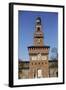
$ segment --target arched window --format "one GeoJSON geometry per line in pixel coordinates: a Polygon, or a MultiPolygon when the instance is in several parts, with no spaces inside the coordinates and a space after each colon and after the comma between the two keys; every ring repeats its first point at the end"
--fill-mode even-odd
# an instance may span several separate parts
{"type": "Polygon", "coordinates": [[[40,31],[40,27],[37,27],[37,31],[40,31]]]}

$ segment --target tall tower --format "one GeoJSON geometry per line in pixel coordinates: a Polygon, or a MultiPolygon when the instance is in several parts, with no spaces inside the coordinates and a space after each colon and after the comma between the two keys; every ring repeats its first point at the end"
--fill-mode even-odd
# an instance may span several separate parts
{"type": "Polygon", "coordinates": [[[37,16],[36,23],[35,29],[36,28],[34,35],[34,46],[43,46],[44,45],[43,42],[44,44],[43,39],[43,35],[42,28],[41,19],[42,18],[38,17],[37,16]]]}
{"type": "Polygon", "coordinates": [[[42,31],[42,27],[41,18],[39,17],[36,18],[35,29],[34,38],[34,42],[33,46],[29,46],[28,48],[30,60],[29,69],[29,78],[40,78],[49,77],[49,64],[48,59],[49,49],[50,47],[49,46],[45,46],[43,40],[44,42],[44,35],[42,31]]]}

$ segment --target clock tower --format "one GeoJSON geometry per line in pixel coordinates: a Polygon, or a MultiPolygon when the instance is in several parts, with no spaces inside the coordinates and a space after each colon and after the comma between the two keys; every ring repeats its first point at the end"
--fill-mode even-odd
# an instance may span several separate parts
{"type": "Polygon", "coordinates": [[[35,24],[35,28],[34,39],[33,46],[29,46],[28,48],[30,60],[29,67],[29,78],[40,78],[49,77],[49,64],[48,59],[49,49],[50,47],[49,46],[45,46],[44,43],[44,35],[42,29],[42,24],[41,19],[42,18],[38,17],[37,16],[35,24]]]}
{"type": "Polygon", "coordinates": [[[34,46],[43,46],[44,45],[43,42],[43,35],[42,28],[41,19],[42,18],[38,17],[37,16],[36,23],[35,30],[36,28],[34,35],[34,46]]]}

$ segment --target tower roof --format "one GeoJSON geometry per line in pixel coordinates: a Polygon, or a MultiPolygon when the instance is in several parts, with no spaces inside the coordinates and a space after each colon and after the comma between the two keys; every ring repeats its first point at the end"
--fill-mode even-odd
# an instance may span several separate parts
{"type": "Polygon", "coordinates": [[[41,24],[41,19],[42,18],[38,17],[36,19],[36,24],[41,24]]]}
{"type": "Polygon", "coordinates": [[[36,20],[41,20],[41,18],[39,17],[37,17],[36,20]]]}

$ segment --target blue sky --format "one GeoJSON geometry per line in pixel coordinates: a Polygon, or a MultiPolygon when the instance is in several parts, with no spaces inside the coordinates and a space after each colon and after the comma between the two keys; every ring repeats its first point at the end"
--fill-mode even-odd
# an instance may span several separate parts
{"type": "Polygon", "coordinates": [[[51,55],[51,49],[54,47],[58,48],[58,13],[52,12],[42,12],[28,11],[19,11],[18,16],[18,58],[22,60],[29,60],[29,56],[28,49],[27,47],[33,45],[33,35],[35,31],[35,22],[37,17],[39,16],[41,18],[42,26],[42,30],[44,33],[44,45],[49,45],[50,46],[49,59],[51,55]]]}

